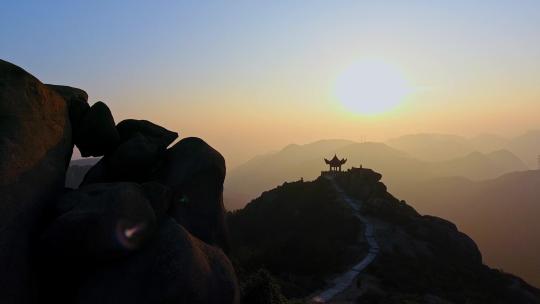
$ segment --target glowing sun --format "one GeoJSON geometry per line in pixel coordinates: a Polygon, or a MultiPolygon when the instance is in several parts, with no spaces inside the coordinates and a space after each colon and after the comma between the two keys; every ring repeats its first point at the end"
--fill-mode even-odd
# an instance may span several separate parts
{"type": "Polygon", "coordinates": [[[335,91],[336,96],[343,104],[349,110],[357,113],[369,115],[379,114],[391,110],[400,104],[411,90],[401,72],[393,66],[380,61],[363,61],[355,64],[344,71],[338,78],[336,82],[335,91]]]}

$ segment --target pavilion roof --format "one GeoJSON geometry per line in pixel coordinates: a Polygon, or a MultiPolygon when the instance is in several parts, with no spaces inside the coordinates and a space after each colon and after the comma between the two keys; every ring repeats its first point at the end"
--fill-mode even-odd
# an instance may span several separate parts
{"type": "Polygon", "coordinates": [[[340,159],[336,156],[338,155],[334,155],[334,157],[330,160],[325,159],[326,164],[328,164],[332,166],[338,166],[342,165],[346,163],[347,159],[340,159]]]}

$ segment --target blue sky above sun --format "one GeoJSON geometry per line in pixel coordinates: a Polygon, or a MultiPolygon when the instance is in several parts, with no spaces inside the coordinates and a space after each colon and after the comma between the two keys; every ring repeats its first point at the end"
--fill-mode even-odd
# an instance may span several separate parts
{"type": "Polygon", "coordinates": [[[45,82],[73,85],[87,90],[92,101],[105,100],[119,120],[127,117],[146,118],[178,131],[184,136],[201,136],[222,151],[233,165],[252,156],[293,142],[300,143],[323,138],[340,138],[380,140],[405,133],[438,132],[472,135],[480,133],[516,133],[539,126],[540,122],[534,114],[540,111],[540,1],[214,1],[8,1],[2,1],[0,13],[0,57],[23,67],[45,82]],[[391,98],[391,106],[379,108],[381,98],[391,98]]]}

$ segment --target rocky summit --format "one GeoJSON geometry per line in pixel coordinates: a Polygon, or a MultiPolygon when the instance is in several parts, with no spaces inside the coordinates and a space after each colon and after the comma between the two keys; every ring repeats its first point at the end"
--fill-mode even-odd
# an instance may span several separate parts
{"type": "Polygon", "coordinates": [[[486,266],[476,243],[449,221],[434,216],[422,215],[404,201],[395,198],[381,181],[382,175],[368,168],[353,168],[343,172],[326,172],[316,180],[288,182],[264,193],[245,207],[228,215],[234,259],[243,290],[243,300],[257,299],[260,293],[272,294],[271,300],[252,303],[370,303],[381,304],[404,303],[435,303],[439,304],[458,303],[540,303],[540,291],[516,276],[486,266]]]}
{"type": "Polygon", "coordinates": [[[0,61],[0,303],[239,303],[239,291],[234,270],[226,254],[229,247],[222,196],[225,173],[225,162],[221,154],[201,139],[185,138],[170,147],[179,135],[149,121],[128,119],[117,124],[108,106],[100,101],[90,105],[87,93],[80,89],[64,86],[44,84],[24,70],[8,62],[0,61]],[[78,189],[64,189],[66,173],[75,144],[83,156],[97,156],[102,158],[87,173],[78,189]]]}

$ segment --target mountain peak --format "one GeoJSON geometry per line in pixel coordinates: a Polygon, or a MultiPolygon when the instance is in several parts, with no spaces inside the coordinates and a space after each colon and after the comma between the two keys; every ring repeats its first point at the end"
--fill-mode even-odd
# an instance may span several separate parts
{"type": "Polygon", "coordinates": [[[298,181],[284,184],[266,192],[242,209],[228,215],[228,220],[235,250],[233,254],[240,265],[240,270],[249,273],[265,267],[281,284],[283,293],[288,297],[322,299],[326,302],[344,300],[342,290],[351,299],[363,302],[372,299],[394,303],[412,299],[438,298],[441,303],[489,303],[502,302],[532,303],[540,298],[540,291],[530,286],[520,279],[490,268],[483,264],[481,254],[475,242],[449,221],[434,216],[422,215],[404,201],[395,198],[381,181],[382,174],[367,168],[353,168],[345,171],[324,174],[313,181],[298,181]]]}

